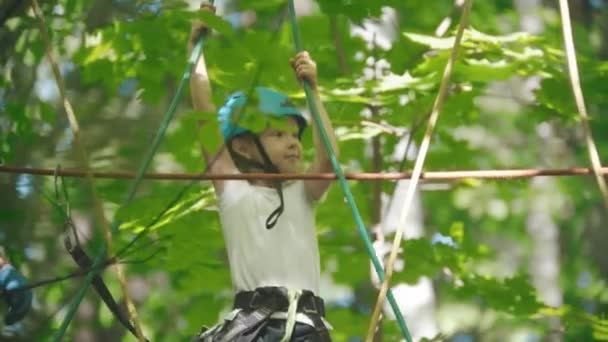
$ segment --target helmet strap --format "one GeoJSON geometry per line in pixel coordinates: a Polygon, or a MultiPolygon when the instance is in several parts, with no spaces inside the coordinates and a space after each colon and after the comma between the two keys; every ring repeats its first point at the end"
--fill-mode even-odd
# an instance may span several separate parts
{"type": "Polygon", "coordinates": [[[237,166],[241,171],[246,171],[250,169],[259,169],[268,172],[265,165],[259,162],[252,159],[246,157],[239,153],[234,150],[232,146],[232,142],[226,144],[227,148],[231,157],[237,166]]]}
{"type": "MultiPolygon", "coordinates": [[[[269,215],[266,221],[266,228],[271,229],[275,226],[279,218],[284,210],[284,201],[281,181],[275,181],[274,184],[278,194],[280,202],[279,206],[269,215]]],[[[265,149],[258,136],[254,135],[253,139],[264,162],[265,167],[264,171],[271,173],[280,173],[278,169],[271,161],[265,149]]]]}
{"type": "MultiPolygon", "coordinates": [[[[257,135],[252,135],[253,140],[262,158],[263,163],[259,163],[259,162],[246,157],[235,151],[232,146],[232,140],[227,144],[227,148],[231,156],[236,163],[245,167],[251,167],[261,169],[267,173],[280,173],[278,169],[271,161],[262,143],[257,135]]],[[[284,201],[282,185],[282,181],[274,181],[274,186],[278,194],[280,202],[278,207],[269,215],[266,221],[266,229],[273,229],[284,210],[284,201]]]]}

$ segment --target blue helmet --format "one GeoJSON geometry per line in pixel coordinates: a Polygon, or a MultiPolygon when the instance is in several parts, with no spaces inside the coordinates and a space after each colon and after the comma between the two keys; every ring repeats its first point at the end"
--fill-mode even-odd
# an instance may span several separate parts
{"type": "MultiPolygon", "coordinates": [[[[257,98],[257,110],[263,115],[270,117],[292,116],[296,119],[298,126],[298,133],[300,137],[307,125],[306,119],[290,101],[287,96],[269,88],[263,87],[255,87],[257,98]]],[[[222,107],[218,110],[218,119],[224,141],[228,141],[241,134],[247,132],[251,132],[251,130],[235,122],[236,118],[232,117],[238,113],[237,108],[242,108],[246,101],[246,95],[241,91],[237,91],[229,96],[222,107]]],[[[241,123],[251,119],[243,109],[238,120],[241,123]]],[[[249,104],[254,103],[251,100],[249,104]]]]}

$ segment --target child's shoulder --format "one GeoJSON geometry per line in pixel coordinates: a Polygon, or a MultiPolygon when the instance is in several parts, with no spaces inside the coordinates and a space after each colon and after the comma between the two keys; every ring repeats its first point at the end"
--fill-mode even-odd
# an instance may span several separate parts
{"type": "Polygon", "coordinates": [[[250,185],[247,181],[243,180],[227,180],[223,182],[222,192],[217,193],[217,197],[220,205],[220,207],[234,204],[248,194],[251,190],[250,185]]]}

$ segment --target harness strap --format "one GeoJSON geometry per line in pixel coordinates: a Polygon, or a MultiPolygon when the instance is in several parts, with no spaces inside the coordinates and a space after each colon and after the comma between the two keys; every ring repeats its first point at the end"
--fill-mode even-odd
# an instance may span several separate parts
{"type": "MultiPolygon", "coordinates": [[[[233,309],[242,309],[246,311],[252,311],[265,306],[269,306],[276,307],[276,311],[287,312],[289,308],[289,301],[287,295],[287,289],[282,287],[260,287],[253,291],[243,291],[236,294],[233,309]]],[[[316,316],[325,317],[325,312],[324,302],[322,298],[315,296],[313,292],[307,290],[303,290],[299,298],[296,312],[306,314],[310,316],[316,316]]]]}
{"type": "Polygon", "coordinates": [[[269,318],[277,310],[269,307],[262,307],[250,313],[239,312],[239,315],[246,314],[241,320],[238,316],[234,320],[238,323],[230,329],[220,340],[220,342],[230,342],[240,335],[254,328],[256,328],[246,337],[239,338],[239,342],[249,342],[256,338],[259,331],[263,328],[264,324],[269,318]]]}
{"type": "Polygon", "coordinates": [[[289,342],[291,339],[295,325],[296,319],[296,313],[298,304],[302,291],[300,290],[288,290],[289,304],[287,312],[287,318],[285,328],[285,332],[283,337],[280,342],[289,342]]]}
{"type": "Polygon", "coordinates": [[[321,339],[321,341],[331,341],[331,340],[328,329],[326,328],[325,324],[322,319],[322,316],[318,315],[307,315],[312,321],[317,332],[321,339]]]}

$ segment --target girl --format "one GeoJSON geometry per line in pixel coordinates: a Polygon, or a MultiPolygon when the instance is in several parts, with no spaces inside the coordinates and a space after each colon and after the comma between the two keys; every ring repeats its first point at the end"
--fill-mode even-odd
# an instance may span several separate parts
{"type": "MultiPolygon", "coordinates": [[[[214,180],[213,185],[218,198],[220,218],[225,239],[235,297],[233,309],[219,325],[200,333],[198,341],[330,341],[322,299],[318,297],[320,270],[319,254],[315,228],[314,206],[327,190],[332,181],[303,181],[281,182],[262,180],[247,181],[235,180],[214,180]]],[[[220,151],[208,169],[211,174],[232,174],[254,172],[279,173],[300,172],[302,159],[301,135],[308,126],[306,120],[284,94],[265,87],[256,87],[250,99],[242,91],[230,95],[218,112],[222,138],[226,147],[220,151]],[[253,132],[242,124],[245,118],[255,116],[266,120],[266,128],[260,132],[253,132]]],[[[321,123],[328,134],[334,151],[338,150],[332,127],[317,89],[317,72],[315,64],[306,51],[296,55],[290,62],[298,80],[308,82],[313,90],[315,103],[319,111],[321,123]]],[[[190,85],[194,109],[206,112],[215,112],[211,94],[211,88],[203,54],[195,66],[190,85]]],[[[307,172],[316,173],[333,171],[319,134],[313,126],[315,158],[307,172]]],[[[203,23],[194,23],[190,39],[189,52],[201,33],[208,31],[203,23]]],[[[212,5],[202,4],[201,10],[215,11],[212,5]]]]}

